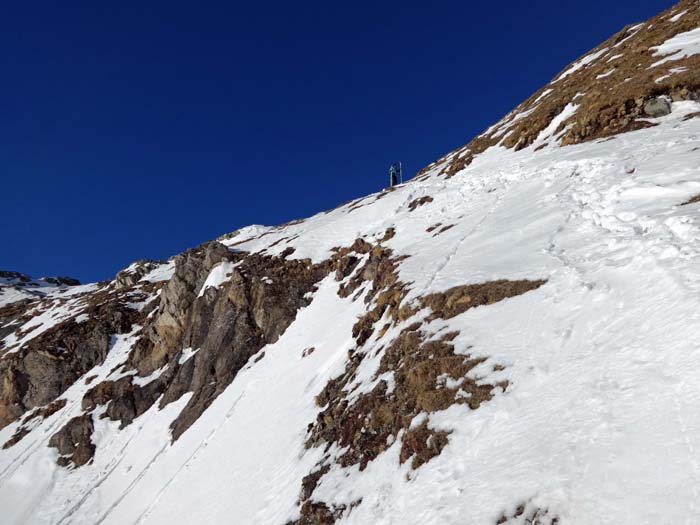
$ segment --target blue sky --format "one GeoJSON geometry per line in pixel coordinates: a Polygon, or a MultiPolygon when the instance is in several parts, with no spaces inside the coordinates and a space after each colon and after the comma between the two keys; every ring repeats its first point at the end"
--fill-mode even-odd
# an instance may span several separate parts
{"type": "Polygon", "coordinates": [[[627,24],[644,19],[672,5],[668,0],[465,2],[447,2],[159,2],[17,2],[5,4],[0,22],[0,195],[0,267],[36,275],[71,275],[86,281],[105,279],[138,258],[164,258],[249,223],[275,224],[306,216],[383,188],[391,161],[402,160],[409,174],[468,141],[548,81],[566,65],[627,24]]]}

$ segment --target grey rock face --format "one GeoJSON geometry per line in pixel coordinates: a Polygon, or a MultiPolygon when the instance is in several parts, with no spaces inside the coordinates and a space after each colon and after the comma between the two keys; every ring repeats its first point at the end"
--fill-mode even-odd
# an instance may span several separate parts
{"type": "Polygon", "coordinates": [[[278,257],[232,253],[218,242],[212,242],[178,256],[174,276],[163,289],[157,314],[145,331],[146,336],[139,341],[129,359],[130,364],[142,377],[165,367],[165,371],[157,381],[163,394],[162,406],[174,401],[189,391],[193,396],[173,424],[173,438],[177,439],[230,383],[248,360],[264,346],[277,340],[295,318],[298,310],[310,303],[305,294],[313,291],[315,283],[324,276],[325,272],[306,261],[288,260],[278,257]],[[218,264],[225,261],[238,263],[227,282],[217,288],[209,288],[199,295],[210,271],[218,264]],[[199,350],[193,357],[181,364],[178,360],[186,347],[199,350]]]}
{"type": "Polygon", "coordinates": [[[648,116],[656,118],[661,117],[667,115],[671,113],[671,105],[667,98],[663,97],[656,97],[646,102],[644,106],[644,111],[648,116]]]}
{"type": "MultiPolygon", "coordinates": [[[[317,282],[337,268],[328,262],[316,266],[307,260],[230,251],[226,246],[214,241],[187,251],[176,257],[174,274],[168,282],[149,285],[139,280],[158,263],[146,261],[120,273],[112,283],[86,295],[91,305],[87,319],[79,323],[70,318],[29,342],[18,351],[0,358],[0,428],[18,419],[28,411],[52,403],[70,386],[106,359],[113,335],[132,331],[135,324],[143,327],[125,363],[113,371],[122,377],[93,384],[82,400],[83,415],[71,420],[51,438],[50,444],[61,452],[60,464],[80,466],[91,460],[94,450],[91,440],[93,412],[99,407],[104,407],[101,416],[128,425],[160,401],[161,408],[191,391],[192,396],[171,426],[174,440],[185,432],[234,379],[243,366],[267,344],[277,341],[295,319],[298,311],[309,304],[317,282]],[[231,270],[219,286],[202,289],[212,269],[225,262],[231,270]],[[129,307],[139,293],[144,294],[144,286],[152,298],[159,289],[160,297],[141,312],[129,307]],[[185,349],[197,350],[189,359],[181,360],[185,349]],[[135,381],[137,377],[153,377],[146,383],[135,381]]],[[[28,305],[17,306],[0,316],[12,322],[43,302],[37,300],[28,305]]],[[[32,429],[23,424],[17,430],[17,441],[32,429]]]]}
{"type": "Polygon", "coordinates": [[[59,465],[66,466],[73,464],[77,467],[84,465],[91,461],[94,455],[96,448],[92,441],[91,437],[94,431],[92,415],[86,414],[72,419],[58,432],[51,437],[49,441],[49,446],[57,449],[61,456],[58,460],[59,465]]]}
{"type": "MultiPolygon", "coordinates": [[[[79,378],[95,366],[103,362],[109,350],[112,335],[129,332],[133,324],[143,320],[145,313],[130,308],[124,304],[125,298],[119,294],[109,295],[101,291],[90,298],[95,304],[88,307],[88,320],[78,323],[70,319],[51,328],[28,343],[18,351],[0,358],[0,428],[4,427],[29,410],[52,402],[79,378]]],[[[16,318],[18,314],[12,315],[7,308],[0,311],[0,319],[6,309],[8,318],[16,318]]],[[[15,326],[11,325],[2,331],[15,330],[15,326]]],[[[17,309],[17,305],[11,305],[12,309],[17,309]]]]}
{"type": "Polygon", "coordinates": [[[143,259],[136,262],[128,268],[121,271],[116,275],[114,283],[116,289],[122,289],[130,287],[136,284],[142,277],[161,264],[165,264],[165,261],[159,261],[147,259],[143,259]]]}

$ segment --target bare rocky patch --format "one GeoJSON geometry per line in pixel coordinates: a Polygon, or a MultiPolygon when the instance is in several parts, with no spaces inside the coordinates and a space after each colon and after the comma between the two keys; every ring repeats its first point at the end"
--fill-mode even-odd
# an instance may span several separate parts
{"type": "MultiPolygon", "coordinates": [[[[65,402],[56,400],[73,383],[104,362],[114,335],[131,333],[138,324],[137,340],[124,363],[114,368],[106,380],[96,382],[93,374],[84,380],[90,388],[82,399],[82,415],[72,419],[51,437],[49,445],[59,450],[61,465],[79,467],[89,462],[95,450],[91,440],[94,414],[119,422],[122,429],[159,402],[161,408],[188,393],[193,394],[171,426],[173,439],[179,438],[230,383],[251,357],[263,358],[262,347],[277,340],[294,320],[299,309],[309,304],[317,282],[339,265],[339,258],[315,266],[307,260],[288,259],[291,249],[278,256],[232,252],[219,242],[210,242],[188,251],[174,259],[175,270],[171,280],[154,285],[142,283],[138,280],[158,263],[142,261],[121,272],[116,280],[83,297],[80,312],[87,315],[79,321],[73,316],[49,329],[14,352],[0,358],[0,428],[35,408],[5,446],[14,445],[32,430],[26,423],[39,416],[46,417],[62,407],[65,402]],[[212,269],[221,263],[236,263],[224,284],[202,289],[212,269]],[[133,304],[142,300],[146,306],[136,310],[133,304]],[[198,351],[183,358],[187,348],[198,351]],[[149,302],[159,292],[159,299],[149,302]]],[[[3,309],[4,318],[13,321],[24,316],[18,327],[42,310],[62,305],[65,300],[30,303],[31,311],[15,306],[3,309]]]]}
{"type": "Polygon", "coordinates": [[[79,467],[88,463],[93,459],[96,448],[92,440],[92,435],[94,431],[94,426],[91,414],[84,414],[70,420],[60,431],[53,435],[49,441],[49,446],[57,449],[60,455],[57,461],[60,466],[70,466],[79,467]]]}
{"type": "Polygon", "coordinates": [[[2,449],[4,450],[9,448],[20,442],[24,437],[30,433],[30,429],[23,426],[18,428],[12,436],[3,444],[2,449]]]}
{"type": "Polygon", "coordinates": [[[396,233],[396,231],[394,227],[390,227],[386,229],[384,234],[380,242],[386,242],[390,240],[395,237],[396,233]]]}
{"type": "Polygon", "coordinates": [[[302,357],[306,357],[310,355],[315,351],[315,347],[311,347],[304,349],[304,351],[302,353],[302,357]]]}
{"type": "Polygon", "coordinates": [[[700,194],[692,197],[686,201],[681,204],[682,206],[694,204],[700,202],[700,194]]]}
{"type": "Polygon", "coordinates": [[[420,301],[424,307],[429,307],[432,312],[427,319],[431,321],[438,318],[443,319],[450,319],[474,307],[493,304],[508,298],[518,296],[535,289],[545,284],[546,280],[497,280],[486,283],[454,287],[444,292],[435,293],[422,297],[420,301]]]}
{"type": "Polygon", "coordinates": [[[433,202],[433,198],[431,196],[427,195],[422,197],[415,199],[409,203],[408,207],[410,212],[415,211],[418,207],[422,206],[431,202],[433,202]]]}
{"type": "Polygon", "coordinates": [[[136,374],[95,385],[83,398],[83,409],[88,412],[106,404],[103,416],[119,422],[123,428],[161,399],[161,408],[191,391],[193,395],[171,426],[173,440],[178,439],[234,379],[242,367],[267,344],[275,342],[295,319],[298,310],[309,304],[309,294],[315,290],[315,285],[328,271],[324,268],[313,265],[308,261],[287,259],[284,251],[279,257],[256,254],[233,253],[220,243],[212,242],[188,251],[175,258],[175,273],[162,291],[158,308],[143,330],[143,335],[131,352],[123,371],[135,370],[136,374]],[[228,280],[218,287],[202,288],[211,270],[222,262],[237,262],[228,280]],[[180,363],[180,359],[185,348],[199,349],[194,356],[180,363]],[[155,374],[154,378],[145,384],[135,382],[136,377],[149,377],[155,374]]]}
{"type": "Polygon", "coordinates": [[[44,407],[39,408],[34,410],[22,419],[22,425],[18,427],[12,437],[1,448],[6,449],[16,444],[32,431],[28,425],[33,421],[37,419],[45,419],[49,417],[64,408],[67,402],[65,399],[58,399],[44,407]]]}
{"type": "Polygon", "coordinates": [[[496,525],[556,525],[561,522],[559,518],[548,510],[538,507],[531,502],[527,502],[520,505],[512,513],[503,513],[500,518],[496,521],[496,525]]]}
{"type": "MultiPolygon", "coordinates": [[[[435,237],[451,229],[455,226],[455,224],[451,224],[449,225],[445,225],[440,227],[433,235],[433,237],[435,237]]],[[[431,231],[430,229],[427,231],[431,231]]]]}
{"type": "MultiPolygon", "coordinates": [[[[109,350],[112,335],[131,332],[133,325],[143,322],[148,312],[144,310],[135,310],[130,305],[131,301],[148,297],[146,293],[136,297],[132,290],[115,291],[105,288],[84,296],[80,311],[86,316],[86,321],[78,322],[75,317],[69,317],[28,342],[19,349],[0,357],[0,429],[16,420],[29,410],[47,405],[55,400],[82,375],[103,362],[109,350]]],[[[56,300],[47,300],[48,305],[43,302],[32,304],[32,313],[23,313],[22,317],[37,315],[37,310],[44,310],[56,306],[56,300]]]]}
{"type": "MultiPolygon", "coordinates": [[[[398,279],[398,265],[401,259],[384,247],[358,240],[351,247],[336,250],[336,278],[341,281],[339,296],[356,298],[361,291],[368,306],[366,313],[359,317],[352,331],[357,347],[349,353],[344,373],[328,382],[315,400],[321,411],[308,428],[306,447],[324,447],[326,457],[303,481],[299,499],[301,519],[293,523],[335,523],[344,510],[313,499],[314,490],[333,463],[346,467],[357,465],[361,471],[396,442],[400,441],[400,463],[410,461],[414,470],[440,454],[449,441],[449,432],[431,428],[426,416],[458,404],[475,411],[497,393],[507,391],[508,381],[490,382],[475,371],[476,367],[488,361],[487,357],[456,351],[453,342],[459,333],[451,332],[438,336],[423,329],[424,323],[437,319],[450,319],[474,307],[487,305],[537,289],[546,281],[501,281],[456,287],[444,292],[421,297],[409,304],[404,301],[410,288],[398,279]],[[355,395],[357,373],[364,361],[379,357],[380,361],[372,380],[375,386],[368,392],[355,395]],[[383,341],[388,330],[415,317],[416,322],[407,326],[390,341],[383,341]],[[335,458],[330,456],[332,448],[341,451],[335,458]],[[429,312],[420,319],[420,311],[429,312]]],[[[490,369],[496,372],[505,369],[500,363],[493,363],[490,369]]]]}

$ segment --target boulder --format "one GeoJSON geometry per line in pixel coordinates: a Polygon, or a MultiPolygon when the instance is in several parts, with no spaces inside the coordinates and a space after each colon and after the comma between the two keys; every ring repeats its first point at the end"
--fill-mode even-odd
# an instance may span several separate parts
{"type": "Polygon", "coordinates": [[[656,97],[646,102],[644,106],[644,110],[645,114],[649,116],[654,118],[661,117],[667,115],[671,113],[671,105],[669,101],[666,97],[656,97]]]}
{"type": "Polygon", "coordinates": [[[94,456],[95,450],[95,446],[92,440],[92,435],[94,431],[94,427],[92,417],[89,413],[73,418],[60,430],[49,439],[49,447],[56,448],[60,455],[57,463],[62,466],[68,466],[72,464],[77,468],[90,462],[94,456]]]}

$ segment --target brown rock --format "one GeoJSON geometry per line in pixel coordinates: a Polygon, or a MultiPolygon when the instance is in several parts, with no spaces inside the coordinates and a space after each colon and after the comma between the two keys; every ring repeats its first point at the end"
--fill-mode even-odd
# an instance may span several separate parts
{"type": "Polygon", "coordinates": [[[95,450],[95,446],[92,442],[91,437],[94,430],[93,420],[91,415],[87,414],[72,419],[60,430],[49,439],[49,446],[57,449],[61,456],[58,460],[59,465],[66,466],[73,464],[76,468],[84,465],[91,461],[94,456],[95,450]]]}

